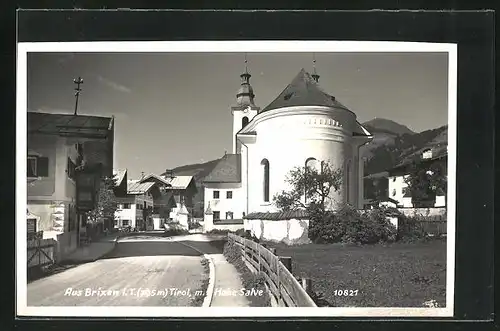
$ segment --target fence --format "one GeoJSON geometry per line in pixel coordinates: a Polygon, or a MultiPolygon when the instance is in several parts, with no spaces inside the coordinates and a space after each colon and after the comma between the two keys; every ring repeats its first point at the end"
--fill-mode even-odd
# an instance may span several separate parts
{"type": "Polygon", "coordinates": [[[445,215],[436,215],[434,216],[420,216],[405,218],[404,217],[399,220],[398,231],[401,234],[411,233],[415,231],[425,233],[430,235],[439,236],[447,234],[447,219],[445,215]]]}
{"type": "Polygon", "coordinates": [[[278,306],[287,307],[316,307],[316,305],[307,292],[311,287],[311,283],[309,279],[302,279],[300,283],[291,272],[291,258],[287,257],[278,257],[272,251],[257,243],[251,240],[246,239],[230,233],[228,233],[228,242],[238,245],[241,249],[243,258],[254,270],[253,271],[264,277],[267,285],[278,306]]]}
{"type": "Polygon", "coordinates": [[[38,236],[31,237],[33,238],[28,238],[27,243],[27,268],[40,267],[47,266],[53,264],[55,260],[56,248],[57,242],[53,239],[42,239],[38,236]]]}

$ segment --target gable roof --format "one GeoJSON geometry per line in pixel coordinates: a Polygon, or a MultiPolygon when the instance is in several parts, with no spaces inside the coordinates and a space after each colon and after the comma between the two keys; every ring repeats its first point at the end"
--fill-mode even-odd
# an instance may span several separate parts
{"type": "Polygon", "coordinates": [[[142,183],[140,181],[136,180],[129,180],[127,183],[127,194],[143,194],[149,191],[155,184],[154,182],[150,182],[142,183]]]}
{"type": "Polygon", "coordinates": [[[97,138],[106,138],[113,127],[113,117],[104,117],[84,115],[61,114],[34,112],[27,112],[27,127],[28,133],[54,134],[66,136],[90,137],[97,138]]]}
{"type": "Polygon", "coordinates": [[[167,184],[172,186],[166,189],[185,189],[189,186],[193,179],[193,176],[174,176],[173,178],[167,177],[163,177],[167,184]]]}
{"type": "Polygon", "coordinates": [[[127,172],[127,169],[113,169],[113,177],[115,180],[115,184],[116,186],[120,186],[127,172]]]}
{"type": "Polygon", "coordinates": [[[204,182],[225,183],[237,183],[241,181],[241,158],[240,154],[226,154],[217,164],[207,176],[205,177],[204,182]]]}
{"type": "Polygon", "coordinates": [[[149,181],[152,179],[159,181],[159,182],[164,184],[168,186],[170,186],[170,182],[163,177],[159,175],[153,174],[149,174],[140,180],[141,183],[144,183],[149,181]]]}
{"type": "Polygon", "coordinates": [[[313,105],[320,106],[324,106],[343,109],[350,111],[348,108],[343,105],[332,96],[323,91],[309,73],[302,69],[301,70],[287,87],[280,93],[276,99],[259,112],[260,113],[274,109],[296,106],[309,106],[313,105]]]}

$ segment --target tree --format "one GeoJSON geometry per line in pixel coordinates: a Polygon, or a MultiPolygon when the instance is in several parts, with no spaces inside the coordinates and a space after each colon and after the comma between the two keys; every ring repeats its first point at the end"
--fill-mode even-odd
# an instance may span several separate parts
{"type": "Polygon", "coordinates": [[[408,175],[405,179],[410,194],[412,198],[412,204],[416,207],[425,207],[434,206],[436,195],[441,194],[446,194],[447,181],[446,172],[446,163],[444,162],[437,161],[430,164],[414,161],[410,166],[410,170],[408,175]]]}
{"type": "Polygon", "coordinates": [[[97,202],[95,208],[88,213],[88,217],[89,221],[92,225],[96,225],[102,223],[106,220],[113,220],[115,216],[116,207],[116,201],[113,189],[115,186],[115,182],[113,178],[106,177],[101,179],[97,196],[97,202]]]}
{"type": "Polygon", "coordinates": [[[329,199],[330,193],[340,190],[342,183],[342,179],[343,173],[341,169],[334,169],[330,163],[323,161],[319,170],[315,168],[306,166],[302,167],[296,167],[291,170],[288,175],[286,181],[292,188],[288,191],[283,191],[272,198],[277,207],[284,211],[303,209],[314,207],[318,209],[322,212],[325,212],[329,199]]]}

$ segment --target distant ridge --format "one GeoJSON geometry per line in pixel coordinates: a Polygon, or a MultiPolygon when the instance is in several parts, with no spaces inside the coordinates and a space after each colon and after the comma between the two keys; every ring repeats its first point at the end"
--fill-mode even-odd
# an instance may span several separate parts
{"type": "Polygon", "coordinates": [[[393,133],[397,135],[409,134],[413,134],[415,133],[406,126],[390,120],[382,118],[375,118],[371,120],[364,123],[363,124],[368,130],[372,129],[372,131],[380,132],[393,133]]]}

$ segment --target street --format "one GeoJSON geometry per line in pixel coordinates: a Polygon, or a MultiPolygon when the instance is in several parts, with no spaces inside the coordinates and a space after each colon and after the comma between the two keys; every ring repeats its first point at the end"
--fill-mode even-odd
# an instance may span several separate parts
{"type": "Polygon", "coordinates": [[[208,255],[221,253],[221,249],[216,247],[202,237],[196,235],[171,238],[148,234],[127,237],[120,239],[111,253],[98,261],[87,263],[48,277],[29,283],[27,289],[27,300],[28,306],[191,306],[195,295],[205,295],[195,292],[201,289],[202,284],[209,276],[207,270],[202,264],[203,255],[191,247],[195,247],[208,255]]]}

